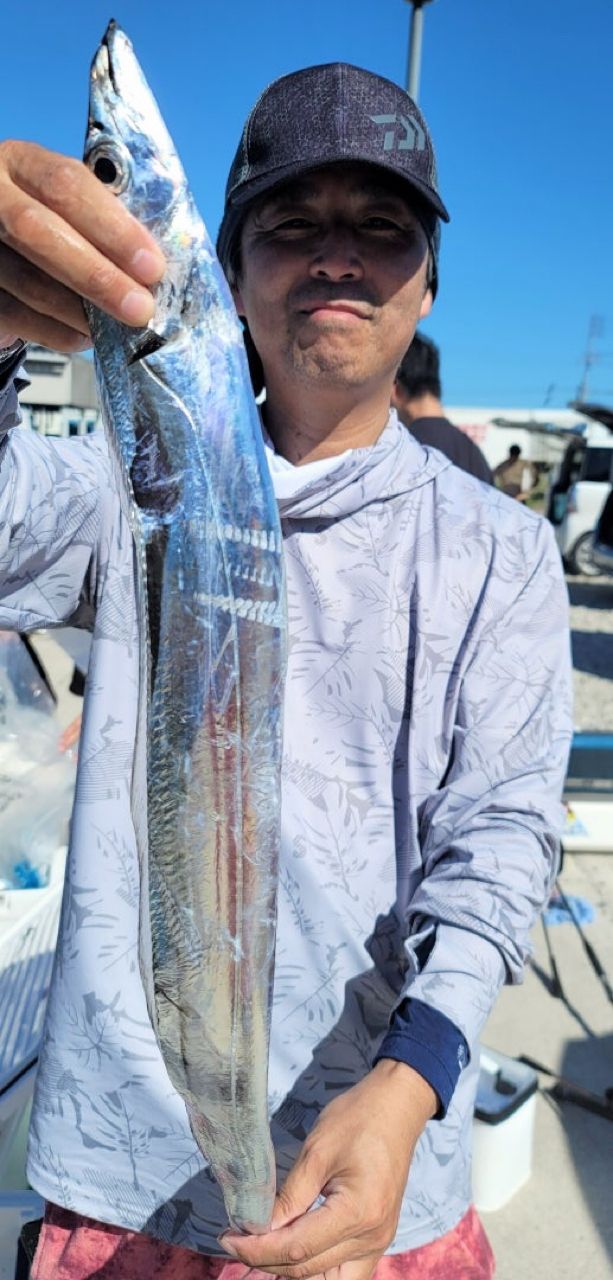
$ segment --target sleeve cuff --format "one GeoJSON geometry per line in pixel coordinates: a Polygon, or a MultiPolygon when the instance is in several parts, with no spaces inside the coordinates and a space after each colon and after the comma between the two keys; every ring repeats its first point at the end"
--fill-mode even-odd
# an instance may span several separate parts
{"type": "Polygon", "coordinates": [[[403,1001],[393,1015],[389,1030],[385,1036],[373,1064],[385,1057],[404,1062],[418,1072],[431,1086],[438,1096],[440,1105],[435,1119],[439,1120],[445,1117],[462,1069],[467,1065],[470,1055],[465,1037],[452,1021],[438,1011],[418,1000],[408,998],[403,1001]]]}

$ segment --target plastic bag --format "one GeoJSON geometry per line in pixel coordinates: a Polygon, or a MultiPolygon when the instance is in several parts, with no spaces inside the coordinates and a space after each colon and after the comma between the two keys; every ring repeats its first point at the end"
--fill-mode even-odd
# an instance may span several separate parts
{"type": "Polygon", "coordinates": [[[0,632],[0,889],[39,888],[48,883],[52,861],[59,846],[65,843],[74,785],[74,762],[59,750],[59,732],[52,699],[25,646],[18,635],[0,632]]]}

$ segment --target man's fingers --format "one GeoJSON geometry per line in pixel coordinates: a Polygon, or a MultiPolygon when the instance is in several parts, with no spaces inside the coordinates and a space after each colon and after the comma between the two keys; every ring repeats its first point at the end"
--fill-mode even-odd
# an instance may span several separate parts
{"type": "Polygon", "coordinates": [[[284,1184],[278,1192],[274,1206],[271,1224],[271,1231],[275,1231],[291,1222],[308,1211],[321,1193],[329,1175],[329,1171],[314,1147],[305,1144],[302,1148],[299,1156],[287,1175],[284,1184]]]}
{"type": "Polygon", "coordinates": [[[89,331],[81,300],[78,296],[39,270],[6,246],[0,243],[0,280],[5,291],[31,309],[89,337],[89,331]]]}
{"type": "Polygon", "coordinates": [[[360,1268],[356,1273],[356,1280],[368,1280],[381,1253],[380,1249],[370,1251],[364,1242],[353,1239],[305,1261],[283,1261],[272,1264],[258,1264],[255,1269],[272,1276],[285,1277],[289,1280],[314,1280],[318,1277],[325,1276],[327,1280],[332,1280],[335,1275],[344,1280],[348,1266],[360,1268]]]}
{"type": "MultiPolygon", "coordinates": [[[[337,1271],[338,1280],[370,1280],[374,1274],[381,1255],[377,1254],[361,1259],[343,1264],[337,1271]]],[[[327,1275],[327,1280],[331,1280],[330,1274],[328,1270],[327,1275]]]]}
{"type": "Polygon", "coordinates": [[[153,283],[163,275],[164,260],[150,235],[81,163],[25,143],[1,143],[0,148],[0,240],[17,254],[80,297],[84,297],[122,322],[138,326],[147,325],[153,314],[155,302],[143,282],[153,283]]]}
{"type": "Polygon", "coordinates": [[[13,249],[55,279],[123,322],[140,326],[146,325],[154,312],[153,299],[149,291],[141,287],[85,240],[81,234],[52,211],[16,190],[8,201],[2,184],[0,188],[0,238],[13,249]]]}
{"type": "Polygon", "coordinates": [[[51,209],[134,280],[146,285],[154,284],[162,277],[165,264],[161,251],[149,232],[81,162],[48,150],[35,143],[9,142],[0,145],[0,159],[5,151],[6,171],[14,184],[37,202],[51,209]]]}
{"type": "Polygon", "coordinates": [[[354,1238],[356,1234],[356,1220],[343,1196],[332,1193],[321,1206],[309,1213],[305,1213],[296,1220],[260,1236],[238,1236],[228,1233],[222,1237],[221,1244],[234,1256],[254,1267],[271,1273],[293,1277],[313,1276],[352,1257],[352,1247],[358,1255],[364,1248],[354,1238]]]}
{"type": "MultiPolygon", "coordinates": [[[[8,331],[22,335],[28,340],[39,343],[47,347],[67,353],[82,351],[90,344],[90,340],[80,332],[35,311],[0,289],[0,333],[4,334],[8,331]]],[[[7,345],[6,340],[1,345],[7,345]]]]}

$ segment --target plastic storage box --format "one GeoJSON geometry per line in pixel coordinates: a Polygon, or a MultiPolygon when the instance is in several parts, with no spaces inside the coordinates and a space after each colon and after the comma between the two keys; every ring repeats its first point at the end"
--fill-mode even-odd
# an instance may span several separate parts
{"type": "Polygon", "coordinates": [[[53,960],[61,901],[66,850],[61,847],[54,857],[50,885],[40,889],[4,890],[0,892],[0,1280],[14,1280],[19,1235],[24,1223],[42,1217],[44,1202],[28,1185],[25,1172],[27,1130],[40,1040],[53,960]]]}
{"type": "Polygon", "coordinates": [[[473,1128],[473,1199],[478,1210],[492,1211],[502,1208],[529,1178],[531,1173],[535,1113],[538,1078],[534,1070],[512,1058],[482,1047],[480,1058],[480,1072],[473,1128]]]}

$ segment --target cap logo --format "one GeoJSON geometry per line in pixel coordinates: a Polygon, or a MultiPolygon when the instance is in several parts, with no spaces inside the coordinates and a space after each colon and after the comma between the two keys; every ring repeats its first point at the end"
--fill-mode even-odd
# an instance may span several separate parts
{"type": "Polygon", "coordinates": [[[377,125],[394,126],[393,128],[387,128],[384,135],[383,148],[384,152],[410,150],[422,151],[425,147],[425,133],[418,123],[401,115],[389,114],[368,117],[377,125]]]}

